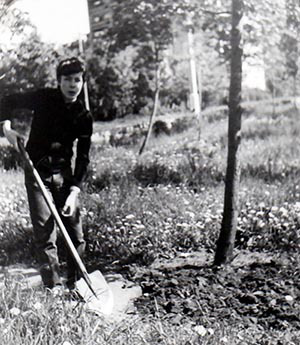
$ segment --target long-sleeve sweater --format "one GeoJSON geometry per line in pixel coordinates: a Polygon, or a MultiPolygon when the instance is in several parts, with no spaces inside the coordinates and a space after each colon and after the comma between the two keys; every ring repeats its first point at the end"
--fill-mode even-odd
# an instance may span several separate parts
{"type": "Polygon", "coordinates": [[[71,165],[71,161],[73,156],[73,143],[77,139],[76,157],[72,184],[80,187],[87,170],[89,162],[89,153],[93,128],[93,122],[91,113],[85,107],[82,101],[78,99],[72,103],[65,103],[60,89],[42,89],[37,91],[11,95],[3,98],[0,107],[0,119],[2,120],[10,118],[14,109],[27,109],[32,111],[33,115],[30,132],[26,147],[28,153],[36,168],[38,169],[48,169],[50,173],[55,173],[71,165]]]}

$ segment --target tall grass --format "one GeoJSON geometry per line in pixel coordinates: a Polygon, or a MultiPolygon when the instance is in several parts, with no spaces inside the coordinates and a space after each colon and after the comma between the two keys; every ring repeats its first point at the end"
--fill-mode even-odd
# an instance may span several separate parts
{"type": "MultiPolygon", "coordinates": [[[[196,251],[204,248],[211,254],[214,250],[222,218],[224,186],[227,152],[227,119],[220,113],[203,119],[200,140],[198,130],[195,126],[172,135],[162,135],[152,139],[144,155],[138,156],[138,145],[134,144],[123,147],[93,145],[89,175],[81,196],[84,223],[88,245],[86,260],[88,267],[109,271],[121,270],[134,280],[130,270],[137,266],[145,269],[156,259],[173,258],[181,252],[196,251]]],[[[225,320],[212,321],[208,318],[198,322],[191,318],[181,324],[163,316],[158,303],[154,305],[154,314],[144,314],[140,310],[131,317],[118,323],[112,323],[87,312],[83,305],[71,303],[67,298],[55,299],[41,289],[24,288],[19,279],[6,275],[0,291],[0,339],[7,344],[60,344],[176,344],[280,344],[297,344],[298,334],[294,329],[289,336],[282,330],[266,330],[257,326],[231,325],[225,320]]],[[[299,159],[299,138],[298,113],[278,107],[274,115],[260,104],[260,108],[245,114],[239,158],[241,163],[240,210],[236,245],[238,249],[296,254],[300,244],[298,214],[300,210],[299,159]]],[[[21,169],[1,171],[0,202],[1,210],[0,241],[1,265],[33,261],[32,234],[21,169]]],[[[3,159],[14,160],[14,154],[3,159]]],[[[96,129],[101,131],[101,125],[97,123],[96,129]]]]}
{"type": "Polygon", "coordinates": [[[41,289],[26,289],[22,284],[22,280],[6,276],[3,282],[5,286],[1,288],[0,299],[0,338],[2,344],[13,345],[32,345],[36,344],[63,345],[77,345],[81,344],[98,345],[142,345],[147,344],[151,345],[162,344],[168,345],[181,344],[191,345],[198,344],[204,345],[227,344],[233,345],[282,344],[297,344],[299,337],[299,332],[288,333],[283,330],[269,330],[266,334],[262,328],[258,329],[255,324],[244,327],[241,323],[237,326],[227,325],[224,321],[215,319],[209,326],[203,326],[202,322],[184,320],[178,323],[175,318],[172,322],[166,318],[162,317],[158,304],[153,315],[144,315],[138,314],[130,316],[123,320],[115,321],[103,318],[85,310],[84,305],[76,302],[72,302],[65,297],[55,299],[51,294],[47,294],[41,289]]]}
{"type": "MultiPolygon", "coordinates": [[[[227,151],[226,146],[227,119],[217,121],[203,120],[201,137],[198,141],[198,129],[194,127],[171,136],[164,135],[151,140],[146,154],[139,156],[137,146],[125,147],[104,147],[93,145],[91,164],[85,191],[82,195],[84,218],[89,246],[89,257],[110,258],[110,262],[137,260],[142,264],[149,263],[160,255],[171,256],[179,251],[196,250],[201,247],[213,251],[222,216],[224,183],[227,151]]],[[[280,108],[272,117],[261,108],[258,114],[251,113],[244,117],[242,140],[239,156],[241,167],[241,185],[240,192],[241,212],[248,212],[250,207],[252,213],[261,212],[259,205],[264,204],[266,209],[290,203],[292,215],[297,212],[293,207],[299,198],[299,128],[297,124],[298,113],[293,111],[280,112],[280,108]]],[[[9,210],[4,218],[2,228],[3,235],[2,250],[5,254],[6,261],[17,261],[21,255],[17,245],[16,250],[10,245],[14,236],[19,239],[17,243],[29,253],[32,243],[23,234],[31,230],[24,193],[21,200],[9,188],[6,194],[13,197],[7,201],[9,210]],[[22,200],[22,205],[17,204],[22,200]]],[[[242,222],[240,226],[243,232],[255,228],[250,218],[249,222],[242,222]]],[[[294,216],[292,226],[298,226],[294,216]]]]}

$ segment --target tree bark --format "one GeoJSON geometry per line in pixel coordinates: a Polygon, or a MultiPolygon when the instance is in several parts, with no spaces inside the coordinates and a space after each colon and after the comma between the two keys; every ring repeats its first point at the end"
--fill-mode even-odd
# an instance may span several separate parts
{"type": "Polygon", "coordinates": [[[139,151],[139,155],[141,155],[144,151],[149,141],[152,131],[152,129],[154,121],[157,111],[159,101],[160,81],[160,65],[158,59],[158,52],[156,52],[156,73],[155,88],[153,105],[153,109],[150,118],[147,133],[145,137],[141,147],[139,151]]]}
{"type": "Polygon", "coordinates": [[[155,116],[156,116],[158,104],[159,98],[159,89],[157,89],[155,90],[154,101],[153,109],[152,111],[149,122],[147,133],[145,137],[141,147],[139,151],[139,155],[141,155],[144,151],[150,139],[151,134],[155,116]]]}
{"type": "Polygon", "coordinates": [[[221,229],[219,238],[217,242],[217,247],[215,255],[214,264],[219,265],[226,264],[232,260],[237,224],[237,219],[239,208],[239,198],[238,194],[239,190],[240,171],[239,158],[239,148],[241,137],[241,126],[242,110],[241,103],[242,81],[242,53],[243,55],[242,44],[241,21],[243,14],[243,0],[232,0],[232,18],[231,41],[231,71],[229,101],[228,141],[228,148],[227,165],[225,183],[224,208],[221,229]]]}

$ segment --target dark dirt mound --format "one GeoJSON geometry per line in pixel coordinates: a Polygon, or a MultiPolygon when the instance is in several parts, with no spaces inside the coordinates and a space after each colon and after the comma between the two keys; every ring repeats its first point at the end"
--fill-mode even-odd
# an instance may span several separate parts
{"type": "Polygon", "coordinates": [[[274,258],[264,262],[254,262],[243,265],[232,265],[217,269],[208,264],[202,266],[192,265],[186,265],[175,267],[161,265],[160,267],[142,272],[137,278],[143,290],[143,295],[136,303],[138,310],[143,313],[148,313],[168,319],[172,322],[178,324],[187,319],[209,326],[215,321],[222,319],[224,323],[232,325],[244,324],[253,325],[267,329],[283,330],[288,327],[300,330],[299,314],[300,306],[300,294],[299,269],[293,260],[291,255],[290,259],[274,258]]]}

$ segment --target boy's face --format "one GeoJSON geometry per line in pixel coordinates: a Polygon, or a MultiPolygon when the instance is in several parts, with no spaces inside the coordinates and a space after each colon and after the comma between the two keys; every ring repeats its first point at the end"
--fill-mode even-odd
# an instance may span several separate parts
{"type": "Polygon", "coordinates": [[[60,79],[58,82],[62,93],[64,98],[67,103],[74,102],[75,102],[77,98],[81,91],[83,84],[83,73],[81,72],[80,72],[68,75],[61,75],[60,79]]]}

